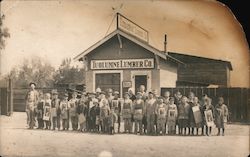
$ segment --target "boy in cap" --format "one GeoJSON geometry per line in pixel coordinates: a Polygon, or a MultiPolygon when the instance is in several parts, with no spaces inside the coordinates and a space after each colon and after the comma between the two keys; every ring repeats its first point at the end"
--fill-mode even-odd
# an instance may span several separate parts
{"type": "Polygon", "coordinates": [[[108,101],[109,105],[110,109],[111,107],[111,102],[114,98],[113,93],[113,91],[110,87],[108,90],[107,88],[107,93],[106,97],[108,101]]]}
{"type": "Polygon", "coordinates": [[[155,110],[157,117],[157,133],[159,136],[161,132],[163,136],[164,134],[165,136],[166,130],[166,126],[165,126],[167,114],[167,110],[166,105],[164,102],[164,98],[160,96],[158,99],[158,103],[156,108],[156,112],[155,110]]]}
{"type": "Polygon", "coordinates": [[[228,109],[226,105],[225,106],[223,97],[219,97],[218,99],[218,103],[215,108],[215,122],[216,126],[218,129],[217,137],[218,136],[219,136],[221,132],[222,129],[222,136],[224,136],[225,126],[226,121],[227,123],[228,113],[228,109]]]}
{"type": "Polygon", "coordinates": [[[44,100],[44,96],[42,90],[39,94],[39,98],[37,106],[37,117],[38,125],[38,129],[43,129],[44,125],[43,116],[44,102],[45,104],[44,100]]]}
{"type": "Polygon", "coordinates": [[[124,121],[124,131],[126,134],[127,130],[130,134],[132,130],[132,124],[131,119],[132,115],[133,103],[131,99],[129,98],[129,94],[130,93],[126,92],[124,94],[124,101],[122,111],[122,113],[124,121]]]}
{"type": "Polygon", "coordinates": [[[108,133],[109,128],[108,121],[108,117],[110,113],[110,109],[109,106],[108,101],[107,99],[103,99],[102,102],[102,106],[100,108],[100,119],[101,129],[102,133],[108,133]]]}
{"type": "Polygon", "coordinates": [[[69,106],[68,101],[68,94],[66,93],[65,92],[63,100],[60,102],[61,115],[62,121],[62,129],[64,130],[68,130],[69,128],[69,124],[68,126],[69,122],[68,109],[69,106]]]}
{"type": "Polygon", "coordinates": [[[167,117],[168,115],[167,119],[168,133],[170,135],[172,135],[176,133],[175,127],[176,129],[175,125],[176,127],[176,122],[178,114],[177,106],[174,103],[174,97],[170,97],[169,101],[170,103],[168,108],[167,117]]]}
{"type": "Polygon", "coordinates": [[[151,90],[148,94],[148,99],[146,99],[145,104],[145,112],[146,110],[145,114],[147,119],[147,134],[149,135],[153,135],[155,132],[155,125],[154,127],[155,121],[155,112],[157,104],[157,102],[155,98],[155,93],[152,91],[151,90]]]}
{"type": "Polygon", "coordinates": [[[60,111],[61,113],[60,106],[60,99],[58,98],[58,94],[57,90],[52,90],[52,94],[51,109],[51,114],[53,126],[53,130],[55,130],[56,126],[59,131],[60,129],[60,113],[61,115],[60,111]]]}
{"type": "Polygon", "coordinates": [[[115,135],[114,124],[117,120],[117,116],[114,111],[114,109],[112,109],[111,108],[110,113],[108,117],[108,130],[109,134],[113,135],[114,133],[115,135]]]}
{"type": "Polygon", "coordinates": [[[120,92],[116,91],[114,93],[114,98],[115,99],[111,100],[111,109],[113,109],[115,114],[116,114],[117,118],[118,130],[117,128],[119,134],[120,132],[120,126],[121,116],[120,118],[121,112],[121,101],[119,99],[119,93],[120,92]]]}
{"type": "Polygon", "coordinates": [[[80,127],[79,131],[83,132],[85,130],[86,132],[86,121],[87,107],[86,103],[87,103],[86,93],[84,92],[82,92],[81,97],[79,101],[79,105],[77,107],[78,119],[80,127]]]}
{"type": "Polygon", "coordinates": [[[96,109],[95,107],[97,103],[98,105],[98,100],[96,98],[96,94],[94,93],[89,93],[90,97],[88,104],[88,130],[91,131],[95,131],[96,129],[96,109]]]}
{"type": "Polygon", "coordinates": [[[141,135],[142,133],[142,121],[145,110],[144,107],[144,101],[142,99],[142,94],[139,92],[137,92],[136,99],[134,102],[133,109],[134,121],[135,125],[134,132],[136,135],[138,132],[138,128],[141,135]]]}
{"type": "Polygon", "coordinates": [[[77,97],[77,93],[75,92],[73,92],[72,97],[69,101],[69,113],[71,121],[72,127],[72,128],[74,131],[78,129],[78,116],[76,112],[78,101],[77,97]]]}

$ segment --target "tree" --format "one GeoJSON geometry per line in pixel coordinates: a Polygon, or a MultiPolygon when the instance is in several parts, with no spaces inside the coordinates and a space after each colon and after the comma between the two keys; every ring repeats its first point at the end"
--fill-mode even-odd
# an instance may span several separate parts
{"type": "Polygon", "coordinates": [[[79,67],[79,66],[74,65],[74,64],[71,59],[72,58],[65,58],[62,62],[58,70],[57,70],[54,79],[55,77],[55,83],[58,84],[83,84],[85,76],[84,69],[79,67]]]}
{"type": "Polygon", "coordinates": [[[21,66],[13,68],[10,73],[9,76],[13,81],[14,86],[17,87],[27,87],[27,86],[30,82],[34,82],[36,83],[38,87],[52,87],[54,83],[54,75],[55,71],[54,67],[51,66],[51,64],[44,60],[38,57],[32,57],[29,59],[24,59],[24,60],[21,66]]]}
{"type": "Polygon", "coordinates": [[[8,31],[8,29],[3,27],[3,23],[4,15],[0,15],[0,74],[1,76],[2,64],[2,60],[1,62],[2,56],[2,51],[5,47],[5,39],[9,37],[10,37],[10,35],[8,31]]]}
{"type": "Polygon", "coordinates": [[[8,28],[3,27],[3,21],[5,17],[3,14],[0,18],[0,51],[5,48],[5,39],[10,37],[10,35],[8,29],[8,28]]]}

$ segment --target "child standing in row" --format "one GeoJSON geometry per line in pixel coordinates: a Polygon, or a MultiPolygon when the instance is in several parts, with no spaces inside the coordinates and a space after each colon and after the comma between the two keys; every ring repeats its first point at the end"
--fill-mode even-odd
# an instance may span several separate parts
{"type": "Polygon", "coordinates": [[[69,129],[69,125],[67,124],[69,124],[68,119],[69,119],[68,112],[68,104],[69,106],[68,101],[68,94],[66,93],[65,92],[63,100],[60,102],[61,114],[62,122],[62,126],[63,130],[67,130],[69,129]]]}
{"type": "Polygon", "coordinates": [[[157,133],[159,136],[161,132],[162,135],[165,135],[166,131],[166,126],[165,126],[167,114],[167,108],[165,103],[163,103],[164,99],[163,97],[159,97],[158,99],[158,103],[156,108],[157,122],[157,133]]]}
{"type": "Polygon", "coordinates": [[[223,97],[219,97],[218,102],[218,103],[215,108],[215,122],[216,126],[218,129],[217,137],[218,136],[219,136],[221,132],[222,129],[222,136],[224,136],[225,128],[225,123],[227,122],[228,114],[228,109],[226,105],[225,106],[223,97]]]}
{"type": "Polygon", "coordinates": [[[133,110],[134,116],[134,126],[135,124],[134,133],[137,134],[138,132],[138,128],[141,135],[142,133],[142,120],[144,113],[144,101],[142,99],[142,94],[139,92],[138,92],[136,97],[136,101],[135,99],[134,104],[133,110]]]}
{"type": "Polygon", "coordinates": [[[50,129],[51,125],[51,117],[50,119],[51,115],[51,97],[50,93],[46,93],[45,96],[44,112],[43,119],[45,123],[45,129],[50,129]]]}
{"type": "Polygon", "coordinates": [[[178,114],[177,107],[174,103],[174,99],[172,96],[170,99],[170,103],[168,109],[168,115],[167,113],[168,117],[167,119],[168,133],[170,135],[172,135],[176,133],[175,126],[176,126],[176,122],[178,114]]]}
{"type": "Polygon", "coordinates": [[[45,104],[44,100],[44,96],[42,92],[40,92],[39,95],[39,99],[37,107],[37,117],[38,125],[38,129],[43,129],[44,127],[43,115],[44,111],[44,102],[45,104]]]}
{"type": "Polygon", "coordinates": [[[132,124],[131,120],[132,114],[132,110],[133,106],[132,101],[129,97],[129,93],[127,91],[124,95],[124,100],[122,113],[124,121],[124,131],[126,134],[127,130],[130,134],[132,131],[132,124]]]}

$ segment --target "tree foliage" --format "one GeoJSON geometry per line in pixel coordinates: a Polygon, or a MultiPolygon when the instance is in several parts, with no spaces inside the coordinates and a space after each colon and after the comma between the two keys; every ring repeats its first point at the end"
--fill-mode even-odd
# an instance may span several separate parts
{"type": "Polygon", "coordinates": [[[74,65],[71,59],[72,58],[65,58],[62,62],[58,70],[57,70],[54,79],[55,77],[55,83],[58,84],[82,84],[84,79],[84,69],[82,68],[77,67],[79,66],[74,65]]]}
{"type": "Polygon", "coordinates": [[[15,87],[27,87],[30,82],[34,82],[36,83],[38,87],[52,87],[54,83],[54,75],[55,71],[54,67],[51,66],[51,64],[44,60],[39,57],[32,57],[29,59],[24,59],[23,63],[18,67],[14,67],[11,71],[9,75],[9,76],[13,81],[15,87]]]}
{"type": "Polygon", "coordinates": [[[5,45],[5,39],[9,37],[10,37],[10,35],[8,29],[8,28],[3,27],[3,23],[4,15],[0,16],[0,50],[4,49],[5,45]]]}

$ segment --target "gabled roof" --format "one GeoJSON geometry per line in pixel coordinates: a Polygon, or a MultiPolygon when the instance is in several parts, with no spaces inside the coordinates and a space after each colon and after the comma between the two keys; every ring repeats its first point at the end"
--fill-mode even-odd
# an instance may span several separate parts
{"type": "Polygon", "coordinates": [[[212,63],[223,64],[227,66],[230,70],[233,70],[231,63],[232,62],[227,61],[214,59],[202,57],[190,55],[178,53],[170,52],[168,52],[168,55],[172,56],[174,58],[178,59],[180,61],[185,63],[186,64],[204,63],[208,63],[208,64],[212,63]]]}
{"type": "Polygon", "coordinates": [[[112,32],[96,43],[81,53],[75,57],[74,56],[74,60],[80,60],[85,56],[101,45],[103,44],[110,39],[116,35],[120,35],[139,45],[144,48],[158,56],[166,60],[167,59],[169,59],[179,64],[185,64],[177,59],[176,59],[169,55],[164,53],[148,44],[147,42],[143,41],[140,39],[123,31],[119,29],[116,29],[116,30],[112,32]]]}

